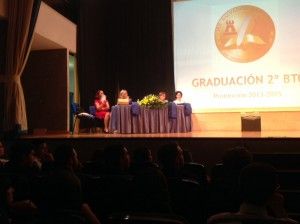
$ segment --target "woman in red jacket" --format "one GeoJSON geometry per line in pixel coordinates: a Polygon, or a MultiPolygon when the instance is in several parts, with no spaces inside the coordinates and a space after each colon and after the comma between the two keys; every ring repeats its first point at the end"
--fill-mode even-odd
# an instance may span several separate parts
{"type": "Polygon", "coordinates": [[[108,129],[110,116],[110,111],[109,113],[110,106],[108,100],[107,102],[106,96],[103,91],[104,90],[98,90],[95,96],[94,104],[96,108],[96,112],[95,116],[100,119],[103,119],[104,121],[104,132],[107,133],[108,133],[108,129]]]}

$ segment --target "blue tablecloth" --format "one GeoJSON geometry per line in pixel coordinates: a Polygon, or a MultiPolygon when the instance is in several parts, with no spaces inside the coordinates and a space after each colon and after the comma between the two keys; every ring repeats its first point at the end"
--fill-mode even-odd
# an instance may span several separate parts
{"type": "Polygon", "coordinates": [[[131,111],[131,105],[116,105],[111,108],[111,117],[109,127],[109,131],[112,132],[128,134],[135,133],[167,133],[186,132],[190,132],[192,128],[191,125],[191,114],[187,115],[185,113],[185,106],[181,105],[176,106],[176,117],[172,118],[169,115],[168,107],[160,109],[152,109],[141,107],[138,115],[134,115],[131,111]]]}

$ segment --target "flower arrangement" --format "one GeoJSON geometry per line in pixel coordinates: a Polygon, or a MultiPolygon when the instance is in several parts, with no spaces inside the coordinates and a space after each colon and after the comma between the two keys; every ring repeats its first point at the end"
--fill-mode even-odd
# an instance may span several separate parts
{"type": "Polygon", "coordinates": [[[140,106],[145,107],[152,109],[158,109],[163,108],[168,104],[166,103],[161,101],[158,96],[153,94],[150,94],[146,96],[141,100],[138,100],[137,102],[140,106]]]}

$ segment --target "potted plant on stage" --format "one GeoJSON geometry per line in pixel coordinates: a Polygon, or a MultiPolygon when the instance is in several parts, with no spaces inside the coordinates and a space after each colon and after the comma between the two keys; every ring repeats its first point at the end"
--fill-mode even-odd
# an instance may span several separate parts
{"type": "Polygon", "coordinates": [[[141,107],[145,107],[151,109],[161,109],[166,107],[167,105],[167,103],[166,102],[162,102],[159,98],[159,96],[152,94],[148,94],[150,95],[146,95],[142,100],[138,100],[137,102],[141,107]]]}

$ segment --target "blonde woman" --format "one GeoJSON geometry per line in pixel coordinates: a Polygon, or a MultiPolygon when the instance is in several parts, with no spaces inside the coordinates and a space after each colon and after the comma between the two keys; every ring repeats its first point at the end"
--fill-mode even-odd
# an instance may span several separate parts
{"type": "Polygon", "coordinates": [[[128,97],[128,93],[127,90],[123,89],[122,89],[119,94],[119,97],[117,103],[119,105],[126,105],[130,104],[131,100],[129,96],[128,97]]]}

